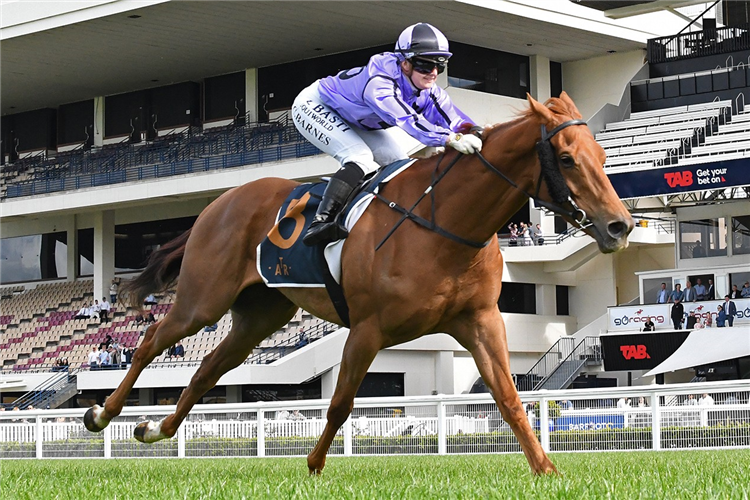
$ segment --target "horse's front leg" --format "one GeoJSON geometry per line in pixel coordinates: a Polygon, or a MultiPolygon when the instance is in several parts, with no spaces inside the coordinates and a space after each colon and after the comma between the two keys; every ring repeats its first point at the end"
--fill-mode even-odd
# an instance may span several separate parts
{"type": "Polygon", "coordinates": [[[308,456],[308,466],[310,474],[320,474],[325,465],[326,455],[338,430],[346,420],[352,411],[354,398],[360,385],[382,344],[382,339],[378,328],[357,325],[352,328],[344,348],[338,380],[327,414],[327,422],[323,432],[316,446],[308,456]]]}
{"type": "Polygon", "coordinates": [[[536,474],[558,473],[556,469],[542,448],[530,425],[512,379],[504,321],[496,306],[476,314],[474,321],[468,321],[451,328],[451,333],[472,355],[484,381],[490,389],[503,418],[510,426],[518,440],[532,470],[536,474]]]}

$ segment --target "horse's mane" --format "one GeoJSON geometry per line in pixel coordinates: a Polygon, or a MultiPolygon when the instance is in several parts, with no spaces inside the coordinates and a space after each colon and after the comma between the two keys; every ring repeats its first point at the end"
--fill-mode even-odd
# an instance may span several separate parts
{"type": "MultiPolygon", "coordinates": [[[[489,134],[493,134],[513,126],[524,120],[533,118],[536,115],[530,105],[525,108],[518,111],[515,119],[491,125],[485,126],[485,138],[489,138],[489,134]]],[[[555,97],[551,97],[543,104],[557,115],[569,116],[577,119],[581,118],[580,112],[575,107],[570,105],[563,99],[555,97]]]]}

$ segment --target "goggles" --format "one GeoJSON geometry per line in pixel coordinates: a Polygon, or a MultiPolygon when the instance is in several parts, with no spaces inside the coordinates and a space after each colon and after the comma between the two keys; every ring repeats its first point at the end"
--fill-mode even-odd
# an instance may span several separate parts
{"type": "Polygon", "coordinates": [[[410,61],[415,71],[421,74],[430,74],[436,67],[438,74],[443,73],[446,68],[446,62],[438,62],[434,60],[414,57],[410,61]]]}

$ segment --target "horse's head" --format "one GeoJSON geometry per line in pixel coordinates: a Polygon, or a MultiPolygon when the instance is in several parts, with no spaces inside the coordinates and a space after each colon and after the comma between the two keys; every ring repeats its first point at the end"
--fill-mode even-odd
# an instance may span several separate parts
{"type": "Polygon", "coordinates": [[[568,95],[563,91],[560,98],[551,98],[543,105],[528,95],[530,107],[529,115],[537,118],[551,136],[546,140],[550,145],[544,145],[545,137],[537,147],[542,165],[541,175],[545,182],[551,203],[567,208],[560,214],[575,226],[582,225],[586,233],[595,238],[602,252],[607,253],[624,249],[628,244],[627,237],[634,227],[632,218],[619,199],[603,169],[606,156],[604,150],[595,140],[590,130],[584,122],[576,123],[582,116],[568,95]],[[587,218],[582,221],[574,219],[587,218]]]}

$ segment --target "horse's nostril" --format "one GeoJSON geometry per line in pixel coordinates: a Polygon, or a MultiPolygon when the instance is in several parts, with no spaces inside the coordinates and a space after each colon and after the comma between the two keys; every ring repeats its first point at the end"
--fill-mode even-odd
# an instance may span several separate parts
{"type": "Polygon", "coordinates": [[[627,234],[628,230],[627,224],[621,221],[611,222],[607,227],[608,235],[615,239],[618,239],[627,234]]]}

